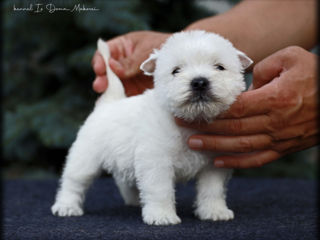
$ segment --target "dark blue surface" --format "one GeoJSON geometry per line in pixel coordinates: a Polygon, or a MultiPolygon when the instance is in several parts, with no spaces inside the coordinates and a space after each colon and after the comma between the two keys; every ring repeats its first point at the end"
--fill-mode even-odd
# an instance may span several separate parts
{"type": "Polygon", "coordinates": [[[3,216],[4,239],[138,239],[212,239],[216,240],[241,239],[249,240],[278,239],[317,239],[317,216],[316,185],[315,181],[280,179],[242,179],[236,178],[232,179],[229,185],[228,199],[229,207],[235,212],[235,219],[227,222],[219,222],[201,221],[194,217],[192,206],[195,194],[193,183],[177,186],[177,211],[182,220],[181,224],[173,226],[148,226],[142,222],[140,208],[125,206],[112,179],[98,179],[88,192],[85,207],[85,215],[80,217],[60,218],[51,215],[50,208],[53,202],[58,181],[50,180],[39,181],[29,180],[16,180],[4,181],[3,216]]]}

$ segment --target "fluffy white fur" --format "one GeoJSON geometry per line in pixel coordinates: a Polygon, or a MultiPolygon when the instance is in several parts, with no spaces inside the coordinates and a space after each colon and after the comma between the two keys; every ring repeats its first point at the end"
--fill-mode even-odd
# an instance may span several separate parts
{"type": "MultiPolygon", "coordinates": [[[[126,98],[120,81],[114,73],[107,66],[107,72],[109,80],[109,88],[100,98],[97,102],[94,110],[87,119],[79,131],[75,141],[70,149],[55,202],[51,209],[53,214],[60,216],[78,216],[83,214],[83,204],[86,190],[102,169],[112,174],[126,205],[141,205],[143,221],[148,224],[163,225],[176,224],[182,222],[176,213],[175,204],[175,193],[174,186],[176,181],[185,181],[197,177],[197,195],[195,203],[195,213],[201,220],[226,220],[233,219],[234,213],[226,206],[226,185],[230,175],[230,170],[214,168],[212,161],[213,154],[190,150],[186,143],[189,136],[195,133],[189,129],[179,127],[175,124],[174,117],[179,117],[188,121],[201,120],[211,121],[219,114],[227,109],[244,89],[243,72],[252,62],[245,54],[235,49],[229,41],[216,34],[199,31],[192,31],[173,34],[160,49],[155,51],[141,66],[145,73],[154,76],[155,87],[138,96],[126,98]],[[191,80],[201,77],[209,80],[209,90],[201,98],[191,89],[191,80]]],[[[99,39],[98,48],[108,66],[109,51],[107,45],[99,39]]]]}

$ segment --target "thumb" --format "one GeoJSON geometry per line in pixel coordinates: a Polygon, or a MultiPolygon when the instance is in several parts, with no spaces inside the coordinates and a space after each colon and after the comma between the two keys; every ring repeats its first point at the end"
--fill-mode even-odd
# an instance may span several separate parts
{"type": "Polygon", "coordinates": [[[148,53],[144,53],[141,48],[136,42],[132,35],[124,35],[111,40],[108,43],[110,49],[111,57],[109,61],[109,64],[111,68],[118,77],[125,79],[133,77],[139,73],[140,69],[140,65],[144,60],[148,53]]]}
{"type": "Polygon", "coordinates": [[[129,56],[125,59],[117,60],[113,58],[110,58],[109,63],[109,65],[113,72],[120,78],[126,79],[129,78],[133,77],[139,73],[140,71],[140,66],[144,59],[143,59],[139,56],[135,56],[138,54],[134,54],[130,56],[129,56]]]}
{"type": "Polygon", "coordinates": [[[129,66],[125,74],[126,74],[126,77],[132,77],[140,73],[142,73],[142,71],[140,68],[141,64],[147,59],[148,59],[149,55],[150,55],[151,51],[150,52],[144,51],[146,52],[141,52],[135,51],[132,56],[128,59],[129,64],[127,65],[129,66]]]}
{"type": "Polygon", "coordinates": [[[121,63],[121,62],[113,58],[110,58],[109,61],[109,65],[112,71],[120,78],[125,78],[126,74],[125,73],[125,68],[121,63]]]}
{"type": "Polygon", "coordinates": [[[252,89],[257,89],[263,86],[271,81],[275,78],[278,77],[283,70],[283,58],[276,53],[264,59],[255,65],[253,69],[253,74],[252,89]]]}
{"type": "Polygon", "coordinates": [[[129,60],[132,56],[134,47],[133,45],[133,41],[129,38],[128,38],[124,35],[112,39],[107,42],[109,47],[111,57],[110,57],[109,61],[109,65],[111,69],[117,76],[121,78],[125,78],[127,74],[126,72],[129,68],[128,64],[129,60]]]}
{"type": "Polygon", "coordinates": [[[131,55],[127,56],[126,57],[119,60],[112,58],[109,60],[109,64],[111,68],[117,76],[124,79],[131,78],[135,76],[140,72],[141,72],[140,67],[143,61],[147,59],[150,53],[146,52],[134,51],[131,55]]]}

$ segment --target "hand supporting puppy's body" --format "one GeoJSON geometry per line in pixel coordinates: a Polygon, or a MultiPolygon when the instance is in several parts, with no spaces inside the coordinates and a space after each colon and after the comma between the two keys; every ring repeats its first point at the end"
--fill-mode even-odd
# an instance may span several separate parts
{"type": "MultiPolygon", "coordinates": [[[[76,139],[69,152],[61,181],[61,186],[57,194],[56,201],[52,208],[53,213],[60,216],[75,216],[84,214],[82,210],[85,192],[92,181],[103,169],[112,174],[123,198],[127,205],[136,205],[141,204],[144,223],[159,225],[177,224],[181,221],[176,213],[174,187],[176,181],[197,177],[196,215],[201,219],[216,220],[228,220],[233,218],[233,212],[226,207],[226,185],[230,175],[230,170],[214,168],[210,160],[212,156],[190,150],[186,144],[186,140],[193,132],[187,129],[179,127],[175,124],[174,116],[182,117],[188,120],[204,119],[211,120],[220,113],[227,109],[244,88],[242,68],[250,63],[244,54],[237,52],[230,43],[218,36],[198,31],[188,33],[180,33],[169,39],[160,51],[153,54],[140,66],[146,73],[155,75],[155,89],[146,91],[143,95],[127,98],[122,94],[113,94],[111,98],[106,91],[97,102],[94,110],[81,128],[76,139]],[[192,46],[196,51],[189,50],[191,55],[182,57],[175,52],[177,46],[187,49],[192,46]],[[219,53],[221,47],[226,47],[227,54],[219,53]],[[218,70],[209,68],[215,64],[220,64],[218,70]],[[212,51],[210,44],[215,44],[219,47],[212,51]],[[207,55],[213,55],[216,59],[206,59],[207,55]],[[221,65],[228,70],[222,73],[221,65]],[[189,56],[197,54],[191,61],[189,56]],[[167,56],[170,52],[174,57],[167,56]]],[[[113,91],[123,91],[119,85],[113,91]]]]}

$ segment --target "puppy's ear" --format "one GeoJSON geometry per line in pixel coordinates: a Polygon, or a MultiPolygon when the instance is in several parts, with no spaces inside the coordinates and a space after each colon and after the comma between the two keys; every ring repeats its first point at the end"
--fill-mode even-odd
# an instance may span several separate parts
{"type": "Polygon", "coordinates": [[[237,53],[241,63],[241,65],[243,69],[244,70],[250,66],[253,62],[246,54],[238,50],[237,49],[237,53]]]}
{"type": "Polygon", "coordinates": [[[143,62],[140,66],[140,68],[144,73],[145,75],[152,76],[154,72],[155,68],[155,63],[158,56],[158,51],[154,50],[155,51],[151,54],[150,55],[148,59],[143,62]]]}

